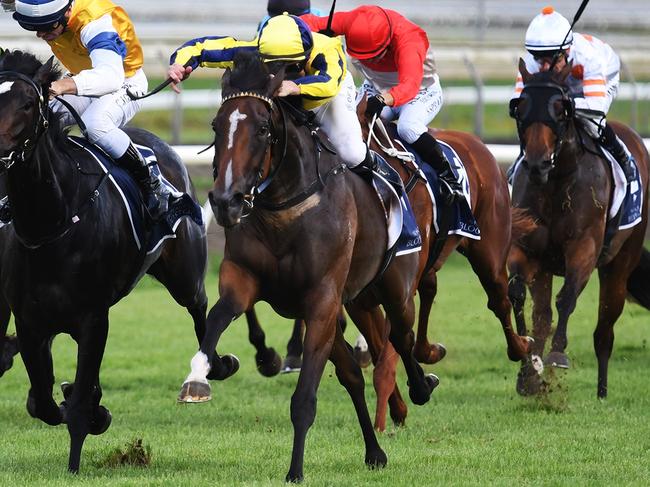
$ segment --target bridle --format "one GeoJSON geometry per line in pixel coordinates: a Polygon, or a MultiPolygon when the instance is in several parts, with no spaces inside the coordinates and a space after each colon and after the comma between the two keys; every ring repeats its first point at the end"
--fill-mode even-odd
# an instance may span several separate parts
{"type": "MultiPolygon", "coordinates": [[[[264,154],[256,171],[256,179],[250,190],[244,196],[245,209],[241,218],[247,217],[252,211],[256,203],[259,208],[271,211],[277,211],[289,208],[303,201],[316,192],[323,188],[329,176],[341,172],[345,166],[344,164],[336,165],[322,177],[319,168],[320,155],[323,149],[335,154],[336,153],[319,139],[319,128],[312,123],[302,110],[296,108],[287,101],[280,98],[275,101],[269,97],[252,92],[237,92],[222,98],[222,107],[228,101],[239,98],[255,98],[264,102],[268,108],[269,112],[268,124],[269,128],[265,143],[266,147],[264,154]],[[287,111],[291,111],[296,120],[309,128],[315,145],[317,158],[316,165],[317,176],[314,181],[297,194],[279,203],[268,201],[263,198],[263,191],[270,186],[286,158],[288,144],[287,111]],[[271,165],[268,174],[264,177],[266,156],[279,141],[282,141],[282,150],[278,152],[277,163],[273,163],[273,156],[271,156],[271,165]],[[279,111],[282,121],[282,138],[277,137],[277,127],[273,120],[274,111],[279,111]]],[[[213,175],[216,179],[216,166],[213,175]]]]}
{"type": "Polygon", "coordinates": [[[37,143],[40,138],[49,128],[49,113],[48,100],[43,94],[42,88],[31,78],[21,73],[12,71],[0,71],[0,81],[5,80],[16,80],[25,82],[36,92],[39,101],[38,110],[38,116],[34,120],[34,126],[31,135],[24,140],[21,147],[10,152],[8,156],[0,157],[0,170],[6,171],[17,162],[24,162],[31,151],[35,148],[37,143]]]}
{"type": "Polygon", "coordinates": [[[524,141],[523,134],[528,127],[535,123],[541,123],[549,127],[555,135],[555,144],[551,159],[551,169],[555,168],[555,161],[565,141],[569,123],[574,117],[575,110],[573,100],[569,95],[566,88],[556,83],[548,81],[534,81],[525,84],[520,97],[510,100],[510,116],[516,120],[520,141],[524,141]],[[561,113],[557,113],[555,106],[559,100],[563,109],[561,113]],[[521,109],[521,102],[526,100],[524,112],[521,109]]]}

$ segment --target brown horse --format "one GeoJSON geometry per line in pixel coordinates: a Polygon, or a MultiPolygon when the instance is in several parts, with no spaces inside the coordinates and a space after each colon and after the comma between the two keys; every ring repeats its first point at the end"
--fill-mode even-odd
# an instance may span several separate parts
{"type": "MultiPolygon", "coordinates": [[[[623,310],[628,279],[637,266],[641,254],[647,220],[648,153],[638,135],[629,128],[619,124],[611,124],[637,161],[642,186],[637,196],[642,197],[641,222],[617,232],[618,222],[607,224],[613,193],[612,169],[597,145],[576,122],[565,84],[571,65],[557,73],[529,73],[520,59],[519,67],[524,83],[522,97],[512,106],[525,149],[524,158],[514,176],[513,187],[513,208],[525,210],[536,224],[533,230],[514,242],[509,260],[511,276],[510,295],[513,302],[519,334],[526,330],[523,308],[527,285],[533,300],[533,335],[535,339],[531,359],[523,364],[517,383],[517,390],[522,394],[532,394],[539,390],[541,383],[538,372],[546,340],[550,333],[552,316],[551,301],[553,275],[564,276],[564,282],[556,298],[558,320],[550,351],[544,362],[554,367],[569,368],[569,361],[566,355],[568,320],[593,270],[597,267],[600,283],[600,301],[597,324],[593,337],[598,366],[597,396],[603,399],[607,394],[607,371],[614,340],[613,326],[623,310]]],[[[648,278],[642,284],[635,273],[635,285],[648,289],[648,278]]]]}
{"type": "Polygon", "coordinates": [[[258,300],[265,300],[284,317],[305,318],[306,326],[302,369],[291,402],[291,418],[294,428],[293,452],[287,480],[298,481],[303,478],[303,463],[306,435],[315,418],[317,389],[328,357],[335,364],[337,377],[350,395],[360,423],[366,448],[365,464],[375,467],[385,466],[387,458],[377,441],[365,402],[363,376],[337,323],[337,313],[343,302],[362,301],[370,308],[381,302],[391,322],[390,338],[403,360],[408,376],[410,397],[417,405],[427,402],[437,382],[436,376],[426,376],[412,355],[415,287],[418,270],[417,255],[411,254],[395,259],[380,279],[370,289],[365,289],[379,271],[386,250],[387,234],[383,209],[370,187],[359,177],[348,172],[340,160],[323,146],[315,129],[301,122],[299,113],[284,100],[271,98],[284,77],[282,70],[273,77],[256,54],[247,52],[236,55],[233,72],[227,71],[222,82],[224,98],[213,124],[215,135],[215,182],[209,196],[218,223],[225,227],[226,247],[219,275],[219,299],[208,315],[206,332],[199,351],[192,360],[192,370],[178,398],[183,401],[207,400],[211,393],[205,376],[211,371],[223,378],[234,373],[238,364],[232,356],[211,356],[222,333],[236,317],[251,309],[258,300]]]}
{"type": "MultiPolygon", "coordinates": [[[[417,339],[414,350],[415,357],[421,362],[432,364],[444,358],[445,350],[440,344],[430,344],[427,338],[428,321],[433,301],[437,292],[437,273],[442,267],[451,253],[456,250],[467,258],[480,281],[488,297],[488,307],[500,321],[506,340],[508,357],[514,361],[525,360],[529,349],[528,338],[514,332],[511,321],[511,304],[508,298],[508,282],[506,266],[510,239],[511,218],[509,193],[505,177],[492,154],[476,136],[456,131],[431,130],[435,137],[451,146],[463,162],[467,175],[471,198],[471,208],[481,231],[481,238],[477,240],[451,233],[442,238],[436,232],[432,217],[433,213],[431,198],[421,178],[415,178],[414,164],[386,156],[387,160],[400,174],[409,193],[409,199],[419,225],[423,240],[419,258],[419,278],[418,291],[420,298],[417,339]]],[[[378,395],[378,404],[374,426],[381,431],[385,428],[386,404],[386,394],[393,392],[395,359],[389,343],[381,358],[390,362],[387,372],[380,372],[380,376],[375,375],[375,385],[378,395]]],[[[362,330],[366,336],[373,359],[377,358],[383,342],[377,332],[377,325],[369,325],[362,330]]],[[[389,403],[393,420],[398,424],[403,423],[406,415],[406,405],[399,402],[399,394],[395,385],[396,396],[391,396],[389,403]]],[[[361,102],[358,112],[367,138],[369,125],[363,116],[365,102],[361,102]]],[[[365,320],[351,314],[358,327],[365,320]]],[[[380,150],[376,140],[371,147],[380,150]]],[[[384,139],[381,145],[389,145],[388,141],[384,139]]],[[[443,207],[436,211],[448,211],[443,207]]],[[[381,320],[381,316],[376,315],[375,319],[381,320]]]]}

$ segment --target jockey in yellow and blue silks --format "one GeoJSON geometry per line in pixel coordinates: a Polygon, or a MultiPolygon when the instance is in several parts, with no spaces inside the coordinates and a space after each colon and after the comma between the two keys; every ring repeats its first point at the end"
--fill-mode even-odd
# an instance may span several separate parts
{"type": "Polygon", "coordinates": [[[348,69],[340,40],[311,32],[308,26],[298,17],[285,14],[269,18],[262,27],[257,38],[251,41],[239,41],[231,37],[203,37],[189,41],[175,51],[171,57],[168,73],[173,82],[172,88],[178,92],[177,85],[199,66],[222,68],[230,67],[237,52],[241,50],[258,50],[264,62],[276,62],[280,61],[299,66],[301,74],[297,78],[283,81],[275,96],[300,95],[304,108],[315,113],[317,123],[323,128],[340,156],[350,168],[364,174],[375,164],[363,141],[361,129],[356,113],[354,83],[348,69]]]}
{"type": "MultiPolygon", "coordinates": [[[[131,100],[127,95],[127,88],[134,92],[147,92],[148,82],[143,70],[143,52],[132,22],[124,10],[108,0],[16,0],[14,18],[24,29],[35,32],[38,37],[46,41],[59,61],[66,67],[70,75],[51,83],[50,96],[62,96],[78,112],[86,126],[88,138],[115,159],[116,163],[132,173],[139,185],[151,217],[156,218],[166,211],[168,192],[158,178],[150,173],[148,166],[125,132],[121,128],[140,110],[140,102],[131,100]]],[[[54,99],[51,103],[52,109],[60,115],[64,124],[71,125],[76,123],[67,108],[54,99]]]]}

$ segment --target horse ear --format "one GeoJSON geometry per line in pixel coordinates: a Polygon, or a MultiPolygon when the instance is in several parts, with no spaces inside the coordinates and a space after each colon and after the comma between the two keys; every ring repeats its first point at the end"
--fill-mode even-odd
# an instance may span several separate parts
{"type": "Polygon", "coordinates": [[[57,75],[53,75],[53,70],[54,56],[51,56],[48,61],[41,65],[34,76],[34,80],[37,84],[41,86],[48,85],[56,79],[57,75]]]}
{"type": "Polygon", "coordinates": [[[226,69],[222,77],[221,84],[222,88],[222,92],[225,92],[229,90],[230,86],[231,72],[232,74],[231,68],[226,68],[226,69]]]}
{"type": "Polygon", "coordinates": [[[531,76],[530,72],[527,69],[525,61],[520,56],[518,66],[520,74],[522,75],[522,77],[524,84],[527,83],[531,76]]]}
{"type": "Polygon", "coordinates": [[[279,88],[285,78],[285,67],[282,67],[277,73],[273,74],[269,74],[269,82],[267,92],[267,96],[272,97],[276,92],[279,88]]]}

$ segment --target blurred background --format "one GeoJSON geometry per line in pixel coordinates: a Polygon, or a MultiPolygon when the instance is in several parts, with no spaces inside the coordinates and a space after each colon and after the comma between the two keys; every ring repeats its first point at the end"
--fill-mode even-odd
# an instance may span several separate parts
{"type": "MultiPolygon", "coordinates": [[[[445,94],[445,105],[432,124],[438,127],[459,129],[476,133],[489,143],[512,144],[516,142],[515,125],[507,116],[507,105],[513,86],[517,60],[524,52],[522,45],[527,24],[550,1],[516,0],[387,0],[378,4],[398,11],[425,29],[435,50],[437,64],[445,94]]],[[[191,38],[209,35],[230,35],[242,39],[254,38],[259,20],[266,14],[267,0],[234,1],[230,0],[116,0],[132,17],[145,50],[145,68],[152,88],[164,79],[169,57],[175,48],[191,38]]],[[[623,61],[621,90],[609,116],[630,124],[646,137],[650,136],[650,20],[648,0],[591,0],[577,26],[576,31],[595,35],[612,45],[623,61]]],[[[148,128],[173,144],[208,144],[211,136],[209,123],[219,103],[219,71],[201,68],[185,83],[183,96],[176,96],[169,90],[149,99],[143,111],[134,120],[135,124],[148,128]]],[[[8,13],[0,14],[0,46],[27,49],[44,58],[49,55],[49,47],[34,34],[21,30],[8,13]]],[[[581,1],[558,0],[551,4],[568,19],[572,19],[581,1]]],[[[338,0],[336,10],[346,10],[368,2],[347,0],[338,0]]],[[[331,5],[329,1],[313,0],[312,6],[327,14],[331,5]]]]}

